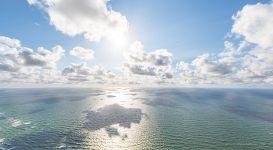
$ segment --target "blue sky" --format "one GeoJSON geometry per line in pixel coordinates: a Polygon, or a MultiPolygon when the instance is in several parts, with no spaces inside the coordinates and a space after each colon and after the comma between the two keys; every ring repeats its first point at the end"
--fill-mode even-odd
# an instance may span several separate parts
{"type": "Polygon", "coordinates": [[[231,17],[246,4],[255,4],[259,2],[268,2],[268,0],[241,0],[237,1],[223,0],[211,0],[207,1],[197,0],[179,0],[165,1],[151,0],[147,1],[143,0],[134,0],[130,1],[122,0],[111,1],[112,6],[127,16],[132,30],[137,33],[137,38],[143,42],[147,49],[166,48],[170,50],[173,54],[177,55],[176,59],[180,60],[182,58],[188,60],[190,60],[201,54],[209,52],[218,52],[222,50],[225,36],[230,31],[233,22],[231,17]]]}
{"type": "MultiPolygon", "coordinates": [[[[129,39],[123,41],[123,46],[115,46],[115,38],[112,43],[102,40],[95,42],[83,36],[84,32],[93,32],[86,29],[82,32],[75,29],[68,32],[64,24],[60,27],[61,21],[57,19],[50,23],[50,19],[58,15],[48,13],[55,10],[54,6],[46,6],[47,0],[43,1],[39,0],[4,0],[0,6],[0,35],[2,36],[20,40],[22,46],[33,49],[35,55],[38,46],[51,50],[54,46],[59,45],[64,49],[65,56],[58,60],[57,67],[60,71],[66,68],[72,63],[79,64],[83,62],[83,60],[70,54],[70,51],[75,47],[82,47],[88,50],[94,51],[94,58],[84,61],[88,67],[100,65],[108,69],[117,70],[126,64],[125,66],[136,60],[129,60],[134,54],[159,59],[163,58],[167,60],[155,60],[170,62],[156,69],[158,64],[147,65],[153,63],[144,59],[143,62],[133,62],[143,66],[134,72],[131,65],[128,70],[140,75],[157,76],[158,70],[165,70],[165,73],[158,73],[166,79],[166,74],[184,74],[180,71],[174,70],[178,63],[185,70],[184,62],[188,67],[185,72],[200,72],[211,74],[212,71],[222,71],[222,66],[226,67],[225,71],[219,73],[226,76],[226,72],[231,72],[236,73],[236,80],[243,74],[250,74],[241,71],[247,70],[247,60],[243,63],[245,67],[240,66],[240,60],[246,57],[238,58],[233,58],[238,60],[237,64],[223,63],[221,58],[216,58],[218,54],[221,54],[225,48],[224,43],[229,42],[239,50],[238,42],[252,44],[252,48],[258,47],[269,48],[263,47],[264,41],[270,41],[271,36],[271,32],[260,42],[256,36],[256,30],[253,29],[253,36],[249,36],[241,25],[239,21],[246,21],[240,15],[236,15],[238,11],[255,16],[255,11],[271,10],[271,0],[241,0],[237,1],[223,0],[211,0],[207,1],[197,0],[173,0],[169,1],[163,0],[112,0],[108,2],[101,0],[88,1],[90,9],[94,9],[92,4],[100,6],[100,2],[103,2],[101,10],[95,10],[103,12],[104,6],[108,13],[116,13],[121,16],[114,18],[121,23],[122,28],[115,28],[113,31],[126,28],[125,22],[129,24],[128,32],[122,39],[129,39]],[[129,59],[124,56],[124,51],[129,49],[130,45],[134,45],[134,52],[129,55],[129,59]],[[227,39],[226,35],[231,32],[240,38],[227,39]],[[150,67],[154,68],[157,73],[145,72],[150,67]],[[200,62],[206,65],[200,68],[193,62],[200,62]],[[71,35],[75,30],[78,35],[71,35]],[[231,18],[235,16],[237,22],[231,18]],[[263,4],[261,9],[258,3],[263,4]],[[211,56],[202,56],[207,53],[211,56]],[[253,10],[249,14],[249,8],[253,10]],[[196,68],[190,71],[189,68],[196,68]],[[122,16],[127,18],[122,20],[122,16]],[[158,51],[157,49],[167,49],[158,51]]],[[[258,29],[269,25],[267,21],[271,19],[271,12],[267,12],[264,16],[257,16],[260,18],[269,17],[262,21],[259,27],[254,20],[245,23],[252,25],[258,29]]],[[[89,12],[83,9],[83,11],[74,9],[68,1],[58,0],[55,5],[64,5],[64,8],[71,9],[75,15],[89,12]]],[[[78,5],[83,8],[85,0],[80,0],[79,3],[71,1],[74,5],[78,5]]],[[[86,21],[91,21],[97,19],[92,17],[98,17],[91,14],[83,14],[90,17],[86,21]]],[[[104,20],[105,22],[96,27],[104,26],[109,20],[104,20]]],[[[73,22],[66,22],[68,27],[73,26],[73,22]]],[[[253,49],[248,49],[246,54],[252,54],[253,49]]],[[[255,77],[258,76],[259,72],[252,71],[255,77]]],[[[64,13],[62,17],[71,17],[64,13]]],[[[107,33],[100,33],[102,38],[107,33]]],[[[81,15],[73,19],[81,19],[81,15]]],[[[263,71],[271,69],[265,67],[263,71]]],[[[109,30],[110,34],[116,35],[109,30]]],[[[63,10],[56,10],[62,13],[63,10]]],[[[271,62],[268,59],[267,65],[271,62]]],[[[261,31],[261,35],[265,33],[261,31]]]]}
{"type": "MultiPolygon", "coordinates": [[[[207,1],[195,0],[174,0],[170,1],[148,0],[132,0],[128,1],[124,0],[111,0],[110,4],[114,10],[119,11],[127,17],[130,27],[130,31],[134,33],[136,40],[141,40],[147,50],[153,50],[159,48],[166,48],[174,54],[174,61],[178,61],[182,59],[186,61],[190,61],[197,56],[204,53],[214,53],[222,50],[225,36],[230,30],[233,22],[231,16],[234,14],[246,4],[255,4],[259,2],[268,2],[268,0],[243,0],[230,2],[230,0],[211,0],[207,1]]],[[[72,37],[67,36],[55,30],[53,26],[49,25],[48,18],[45,13],[34,7],[29,5],[27,1],[7,0],[0,5],[0,34],[19,39],[26,46],[35,49],[40,46],[50,48],[58,44],[62,45],[65,49],[70,49],[75,45],[91,47],[96,51],[100,51],[100,47],[98,43],[90,43],[80,36],[72,37]]]]}

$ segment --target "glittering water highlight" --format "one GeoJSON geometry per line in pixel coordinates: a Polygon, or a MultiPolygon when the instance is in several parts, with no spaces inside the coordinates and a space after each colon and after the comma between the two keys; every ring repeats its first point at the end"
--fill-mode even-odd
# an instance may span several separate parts
{"type": "Polygon", "coordinates": [[[0,89],[0,149],[29,149],[126,149],[130,150],[149,149],[200,149],[204,150],[219,149],[271,149],[273,146],[273,90],[267,89],[205,89],[183,88],[149,88],[143,89],[120,87],[122,88],[88,89],[81,88],[75,89],[70,88],[42,89],[0,89]]]}

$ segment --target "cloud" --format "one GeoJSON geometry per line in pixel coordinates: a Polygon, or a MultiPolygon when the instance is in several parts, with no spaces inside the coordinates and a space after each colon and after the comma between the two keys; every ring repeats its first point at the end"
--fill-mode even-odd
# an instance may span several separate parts
{"type": "Polygon", "coordinates": [[[217,54],[206,54],[199,56],[190,63],[187,63],[182,61],[178,63],[176,68],[180,74],[182,82],[186,83],[211,84],[216,84],[220,85],[227,84],[234,84],[238,85],[243,84],[273,84],[273,43],[272,45],[273,37],[273,33],[271,29],[273,22],[272,18],[273,14],[273,4],[272,2],[268,4],[263,4],[247,5],[234,16],[233,17],[234,23],[231,31],[236,36],[242,36],[239,42],[237,37],[230,40],[235,42],[230,42],[229,40],[225,42],[225,49],[221,52],[217,54]]]}
{"type": "Polygon", "coordinates": [[[157,66],[167,66],[171,65],[172,61],[171,56],[172,58],[172,54],[165,49],[159,49],[149,53],[147,52],[145,52],[144,48],[141,42],[139,41],[135,41],[135,42],[131,44],[129,50],[124,53],[125,59],[126,57],[128,61],[132,63],[144,63],[151,64],[157,66]]]}
{"type": "MultiPolygon", "coordinates": [[[[238,72],[244,68],[243,66],[245,57],[249,54],[249,45],[244,40],[238,45],[234,45],[233,43],[226,41],[225,44],[225,49],[221,52],[217,54],[205,54],[201,55],[194,59],[189,63],[182,61],[176,64],[176,69],[180,75],[181,82],[192,84],[213,84],[220,85],[235,84],[239,85],[243,83],[245,79],[241,79],[237,77],[238,72]]],[[[252,82],[247,82],[250,83],[252,82]]]]}
{"type": "MultiPolygon", "coordinates": [[[[72,64],[62,70],[57,70],[57,63],[64,56],[64,51],[62,47],[57,45],[50,50],[40,47],[35,50],[22,46],[19,40],[3,36],[0,36],[0,61],[1,83],[11,82],[52,83],[112,83],[114,82],[119,84],[126,83],[131,84],[168,83],[198,85],[202,84],[225,85],[273,85],[273,30],[270,29],[273,27],[273,2],[263,4],[259,3],[245,6],[235,14],[232,18],[234,22],[231,31],[231,36],[228,36],[224,44],[224,49],[218,53],[214,54],[209,53],[198,56],[190,62],[180,61],[173,68],[172,54],[166,49],[159,49],[152,51],[146,51],[141,42],[136,41],[123,53],[126,60],[122,67],[123,74],[117,75],[101,66],[97,66],[89,67],[86,63],[72,64]]],[[[111,9],[106,0],[94,0],[90,1],[82,0],[77,1],[71,0],[28,0],[29,4],[34,5],[42,9],[48,14],[50,22],[57,30],[71,36],[82,35],[87,39],[91,41],[99,41],[104,38],[114,37],[120,34],[126,33],[128,29],[128,24],[126,18],[119,13],[111,9]]],[[[74,47],[69,54],[84,60],[90,60],[94,58],[94,50],[79,47],[74,47]]]]}
{"type": "MultiPolygon", "coordinates": [[[[110,80],[114,78],[115,74],[101,66],[88,67],[86,63],[75,64],[71,64],[71,66],[65,67],[62,71],[58,70],[57,65],[58,61],[64,56],[64,49],[60,46],[56,46],[51,49],[53,50],[48,50],[43,47],[38,47],[36,51],[26,47],[22,47],[19,40],[3,36],[0,36],[0,67],[1,77],[0,79],[1,83],[36,83],[34,84],[43,83],[47,84],[52,83],[65,84],[71,82],[76,83],[91,82],[102,83],[115,82],[110,80]]],[[[76,55],[81,58],[85,59],[93,57],[93,51],[79,47],[74,47],[70,54],[76,55]]]]}
{"type": "Polygon", "coordinates": [[[69,53],[71,55],[80,58],[78,59],[86,60],[90,60],[94,58],[94,51],[91,49],[87,49],[80,47],[76,46],[78,47],[74,47],[69,53]]]}
{"type": "Polygon", "coordinates": [[[3,36],[0,36],[0,62],[1,82],[42,82],[50,82],[54,79],[57,74],[56,67],[58,61],[62,58],[64,54],[64,50],[61,46],[57,46],[53,47],[51,51],[46,49],[40,46],[35,52],[31,49],[26,47],[22,47],[19,40],[3,36]]]}
{"type": "Polygon", "coordinates": [[[236,77],[240,80],[245,83],[259,83],[272,84],[273,70],[273,42],[272,44],[273,38],[273,31],[270,29],[273,25],[273,2],[269,2],[271,3],[265,4],[260,3],[253,5],[248,5],[244,6],[242,10],[238,11],[234,17],[233,15],[234,23],[232,28],[232,32],[236,34],[244,37],[244,41],[251,43],[253,43],[251,47],[249,47],[247,52],[239,59],[238,59],[240,63],[239,67],[240,67],[236,73],[236,77]]]}
{"type": "Polygon", "coordinates": [[[272,2],[269,4],[263,4],[259,3],[254,5],[248,5],[244,6],[242,10],[238,11],[237,14],[232,17],[234,21],[231,32],[244,37],[246,41],[256,44],[262,48],[266,48],[273,47],[273,32],[272,28],[273,22],[273,4],[272,2]]]}
{"type": "Polygon", "coordinates": [[[52,68],[56,67],[56,62],[59,61],[64,54],[64,49],[60,46],[59,45],[52,48],[52,51],[48,50],[43,47],[38,47],[37,51],[35,52],[32,50],[28,48],[24,48],[20,53],[19,51],[19,57],[22,58],[23,62],[24,65],[29,66],[36,66],[52,68]]]}
{"type": "Polygon", "coordinates": [[[208,54],[204,54],[200,56],[199,56],[195,59],[192,62],[193,67],[195,67],[200,74],[204,74],[219,75],[223,75],[228,74],[232,72],[231,67],[233,67],[228,64],[229,63],[221,62],[218,60],[211,60],[211,56],[208,54]]]}
{"type": "Polygon", "coordinates": [[[158,77],[162,79],[168,78],[172,78],[173,76],[171,64],[172,62],[172,58],[171,60],[172,55],[168,50],[164,49],[159,49],[152,52],[145,52],[143,45],[139,41],[135,41],[130,47],[127,51],[125,51],[124,55],[128,62],[124,64],[124,68],[131,74],[148,76],[154,76],[158,77]]]}
{"type": "Polygon", "coordinates": [[[125,68],[126,66],[130,71],[131,73],[141,75],[145,75],[156,76],[158,73],[157,69],[158,68],[149,66],[134,64],[125,64],[125,68]]]}
{"type": "Polygon", "coordinates": [[[34,5],[40,8],[46,12],[49,16],[50,24],[52,25],[59,31],[70,36],[83,35],[87,40],[92,41],[99,41],[103,38],[110,38],[114,39],[117,35],[118,36],[125,34],[128,30],[128,23],[126,17],[120,13],[115,11],[107,4],[110,1],[106,0],[55,0],[56,1],[48,0],[28,0],[29,5],[34,5]]]}
{"type": "Polygon", "coordinates": [[[21,47],[20,41],[16,39],[12,39],[8,37],[2,36],[0,36],[0,51],[1,53],[5,53],[6,54],[11,53],[17,50],[16,48],[21,47]]]}
{"type": "Polygon", "coordinates": [[[18,70],[19,68],[13,64],[14,63],[10,60],[3,60],[1,61],[0,62],[0,71],[14,72],[18,70]]]}
{"type": "Polygon", "coordinates": [[[1,66],[5,66],[3,65],[10,66],[5,68],[12,68],[20,66],[36,66],[41,67],[52,68],[56,67],[56,62],[59,61],[64,54],[64,49],[60,46],[56,46],[52,48],[52,51],[46,49],[42,47],[39,47],[35,53],[32,49],[26,47],[22,47],[19,40],[15,39],[12,39],[8,37],[0,36],[0,50],[1,60],[0,62],[1,66]]]}
{"type": "Polygon", "coordinates": [[[78,64],[72,64],[69,66],[64,68],[62,72],[62,75],[66,77],[68,81],[79,82],[98,81],[102,81],[106,83],[106,82],[115,77],[115,74],[112,72],[107,70],[100,66],[95,66],[92,68],[88,67],[86,63],[82,63],[78,64]]]}

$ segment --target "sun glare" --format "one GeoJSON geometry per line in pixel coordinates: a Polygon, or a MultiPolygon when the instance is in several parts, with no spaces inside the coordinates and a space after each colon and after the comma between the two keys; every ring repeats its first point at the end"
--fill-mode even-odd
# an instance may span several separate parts
{"type": "Polygon", "coordinates": [[[110,35],[109,35],[106,41],[107,41],[106,44],[110,47],[112,48],[110,49],[123,50],[128,47],[129,43],[130,44],[129,40],[130,42],[130,35],[125,33],[118,32],[114,32],[110,35]]]}

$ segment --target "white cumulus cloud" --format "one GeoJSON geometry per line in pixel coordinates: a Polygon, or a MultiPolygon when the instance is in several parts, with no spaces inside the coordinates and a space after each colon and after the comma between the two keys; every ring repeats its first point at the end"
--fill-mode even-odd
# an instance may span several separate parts
{"type": "Polygon", "coordinates": [[[244,6],[242,10],[238,11],[236,15],[233,16],[234,23],[232,28],[232,32],[236,34],[240,35],[244,37],[246,41],[257,44],[258,45],[263,48],[273,47],[273,32],[272,28],[273,22],[273,4],[272,2],[269,4],[263,4],[259,3],[254,5],[248,5],[244,6]]]}
{"type": "MultiPolygon", "coordinates": [[[[217,85],[230,84],[236,85],[245,84],[268,84],[273,84],[273,41],[273,3],[271,2],[267,4],[262,4],[260,3],[252,5],[247,5],[245,6],[233,16],[234,23],[231,32],[237,36],[243,37],[238,41],[237,37],[234,42],[226,41],[225,44],[225,49],[221,52],[217,54],[206,54],[199,56],[190,63],[187,63],[182,61],[177,64],[177,69],[181,76],[181,82],[187,83],[206,84],[219,84],[217,85]]],[[[230,40],[234,41],[234,39],[230,40]]]]}
{"type": "Polygon", "coordinates": [[[124,55],[128,62],[124,64],[125,70],[134,75],[151,76],[153,76],[158,77],[162,79],[171,78],[173,77],[173,73],[171,64],[172,62],[172,58],[171,60],[172,55],[168,50],[164,49],[159,49],[152,52],[146,52],[141,42],[137,41],[133,42],[130,47],[127,51],[125,51],[124,55]]]}
{"type": "Polygon", "coordinates": [[[28,0],[28,4],[37,6],[45,11],[48,15],[51,24],[59,31],[70,36],[82,35],[90,41],[99,41],[103,38],[115,38],[115,36],[120,36],[128,31],[128,24],[127,20],[125,16],[118,12],[113,10],[108,4],[108,0],[28,0]]]}
{"type": "Polygon", "coordinates": [[[77,46],[78,47],[74,47],[69,53],[71,55],[80,58],[78,59],[86,60],[90,60],[94,58],[94,51],[91,49],[87,49],[77,46]]]}
{"type": "MultiPolygon", "coordinates": [[[[106,69],[102,66],[95,66],[89,67],[86,62],[77,64],[73,63],[62,70],[57,70],[57,64],[64,54],[64,49],[57,45],[50,50],[40,47],[35,50],[22,46],[19,40],[3,36],[0,36],[0,83],[12,82],[51,83],[59,82],[64,84],[71,83],[109,83],[113,82],[139,84],[162,83],[188,84],[191,85],[210,84],[217,85],[273,85],[273,1],[264,4],[260,3],[245,6],[232,17],[234,22],[231,31],[232,35],[225,41],[223,50],[218,53],[214,54],[207,53],[199,56],[189,62],[181,61],[177,63],[175,69],[173,66],[172,54],[166,49],[159,49],[152,51],[146,51],[141,42],[136,41],[123,53],[126,60],[122,67],[123,74],[118,74],[106,69]]],[[[82,35],[87,39],[91,41],[99,41],[103,38],[126,33],[128,29],[128,23],[125,17],[120,13],[113,10],[108,4],[108,0],[28,0],[29,4],[37,6],[42,9],[48,14],[50,22],[57,30],[71,36],[82,35]]],[[[69,54],[85,61],[90,60],[94,58],[94,50],[80,47],[74,47],[69,54]]]]}
{"type": "Polygon", "coordinates": [[[77,64],[72,64],[69,66],[64,68],[62,72],[62,75],[65,76],[68,81],[76,83],[83,82],[92,82],[90,81],[104,83],[109,83],[110,79],[114,78],[115,76],[115,74],[114,73],[110,71],[105,69],[104,67],[100,66],[89,67],[86,63],[81,63],[77,64]]]}
{"type": "Polygon", "coordinates": [[[3,36],[0,36],[0,62],[1,82],[31,82],[35,83],[42,82],[54,82],[52,81],[57,75],[57,62],[63,57],[64,53],[64,49],[60,46],[56,46],[51,49],[53,50],[48,50],[43,47],[40,47],[35,51],[29,48],[21,46],[21,45],[19,40],[3,36]]]}

